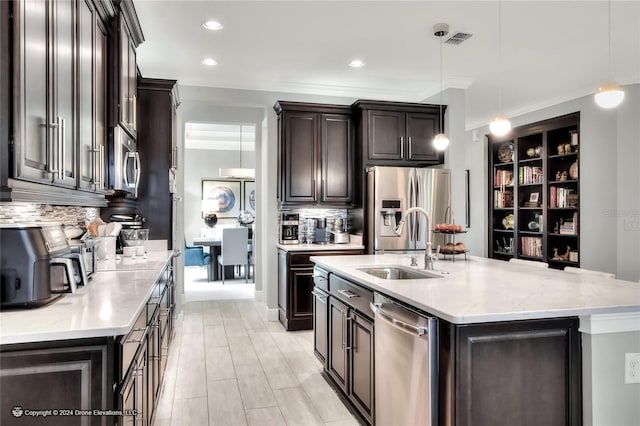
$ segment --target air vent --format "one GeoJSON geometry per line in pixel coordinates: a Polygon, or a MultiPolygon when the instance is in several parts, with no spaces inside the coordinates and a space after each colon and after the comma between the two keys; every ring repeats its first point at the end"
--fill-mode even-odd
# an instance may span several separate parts
{"type": "Polygon", "coordinates": [[[471,37],[472,35],[473,34],[458,32],[453,35],[448,39],[444,42],[447,44],[459,45],[460,44],[471,37]]]}

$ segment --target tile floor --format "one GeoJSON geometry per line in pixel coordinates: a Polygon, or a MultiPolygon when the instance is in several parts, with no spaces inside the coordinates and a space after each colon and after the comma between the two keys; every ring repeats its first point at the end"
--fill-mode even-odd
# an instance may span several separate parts
{"type": "Polygon", "coordinates": [[[311,331],[285,332],[279,322],[267,321],[263,303],[252,299],[253,286],[245,284],[224,284],[247,287],[235,289],[236,298],[229,298],[230,288],[219,291],[211,287],[209,291],[197,281],[201,272],[186,270],[185,275],[185,302],[183,319],[176,324],[175,337],[169,353],[168,364],[153,426],[248,425],[270,426],[275,425],[358,425],[358,422],[321,375],[322,367],[313,354],[313,336],[311,331]],[[246,297],[250,286],[251,297],[246,297]]]}

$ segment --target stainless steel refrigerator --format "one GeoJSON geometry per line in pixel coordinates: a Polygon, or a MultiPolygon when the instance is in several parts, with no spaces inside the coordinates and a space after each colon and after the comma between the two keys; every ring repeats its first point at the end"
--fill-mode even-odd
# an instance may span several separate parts
{"type": "MultiPolygon", "coordinates": [[[[449,209],[451,201],[451,183],[450,170],[444,169],[376,166],[368,169],[367,226],[367,247],[369,252],[425,250],[427,240],[427,220],[421,213],[412,213],[408,216],[404,231],[400,236],[395,234],[395,228],[407,209],[411,207],[420,207],[426,210],[431,218],[430,228],[432,231],[437,223],[445,223],[451,219],[449,209]]],[[[433,250],[444,243],[444,236],[432,234],[433,250]]]]}

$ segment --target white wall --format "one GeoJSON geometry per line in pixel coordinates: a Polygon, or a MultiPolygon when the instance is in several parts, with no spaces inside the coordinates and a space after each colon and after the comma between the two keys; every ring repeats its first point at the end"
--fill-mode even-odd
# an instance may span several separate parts
{"type": "MultiPolygon", "coordinates": [[[[344,98],[231,89],[179,86],[182,104],[179,111],[179,119],[180,125],[178,137],[179,148],[184,155],[183,129],[186,122],[191,121],[209,122],[214,117],[222,117],[213,120],[218,121],[256,123],[261,132],[256,139],[256,189],[257,219],[255,240],[256,254],[256,290],[261,289],[264,301],[271,319],[277,319],[277,202],[276,198],[277,168],[277,119],[273,106],[277,100],[324,103],[349,105],[354,102],[355,98],[344,98]]],[[[183,179],[185,169],[190,164],[182,163],[179,172],[183,179]]],[[[182,187],[180,195],[185,193],[182,187]]],[[[184,227],[184,222],[178,226],[184,227]]]]}
{"type": "MultiPolygon", "coordinates": [[[[580,234],[580,255],[581,267],[591,269],[616,273],[617,278],[634,281],[640,280],[640,213],[638,164],[640,164],[639,146],[640,140],[639,110],[640,100],[640,85],[626,86],[626,98],[621,106],[613,110],[603,110],[595,104],[591,95],[583,97],[519,116],[511,118],[511,124],[515,127],[578,111],[580,112],[580,234]]],[[[476,192],[481,183],[473,181],[474,193],[472,204],[474,209],[482,202],[482,209],[474,210],[474,218],[481,214],[485,232],[488,224],[487,211],[488,177],[486,154],[488,148],[484,136],[489,132],[487,126],[476,129],[481,136],[482,148],[477,142],[473,142],[473,131],[467,131],[467,163],[470,167],[472,176],[481,176],[483,190],[476,192]]],[[[467,236],[474,246],[479,240],[485,245],[482,252],[486,254],[486,236],[474,228],[467,236]]]]}

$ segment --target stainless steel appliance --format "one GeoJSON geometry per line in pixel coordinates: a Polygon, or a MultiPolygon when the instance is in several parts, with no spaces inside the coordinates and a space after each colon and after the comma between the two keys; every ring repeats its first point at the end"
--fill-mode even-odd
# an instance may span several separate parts
{"type": "Polygon", "coordinates": [[[97,250],[99,243],[97,239],[92,237],[88,237],[83,240],[69,240],[69,243],[72,253],[78,253],[78,258],[82,259],[84,266],[87,280],[91,278],[92,274],[97,270],[97,250]]]}
{"type": "Polygon", "coordinates": [[[299,220],[299,214],[295,213],[281,213],[280,230],[280,244],[298,244],[299,220]]]}
{"type": "Polygon", "coordinates": [[[374,313],[375,328],[374,333],[375,363],[375,423],[381,425],[417,425],[434,426],[438,424],[437,401],[438,384],[437,363],[437,320],[414,311],[374,292],[374,301],[371,307],[374,313]]]}
{"type": "Polygon", "coordinates": [[[65,292],[75,292],[78,284],[86,284],[86,272],[82,263],[71,251],[61,224],[57,223],[36,223],[32,224],[0,224],[0,262],[1,266],[0,295],[0,308],[40,306],[49,302],[65,292]]]}
{"type": "Polygon", "coordinates": [[[119,126],[109,128],[110,136],[113,146],[109,153],[109,161],[110,159],[109,172],[110,186],[115,190],[121,191],[132,194],[134,197],[138,197],[138,191],[140,182],[141,168],[140,156],[136,149],[136,142],[128,133],[119,126]]]}
{"type": "Polygon", "coordinates": [[[325,244],[328,242],[329,238],[326,218],[316,218],[315,235],[315,243],[321,244],[325,244]]]}
{"type": "MultiPolygon", "coordinates": [[[[411,207],[421,207],[428,212],[432,222],[430,225],[432,230],[436,223],[446,223],[446,210],[450,205],[451,194],[450,170],[444,169],[396,167],[377,167],[368,169],[367,230],[367,244],[368,252],[425,250],[428,239],[426,217],[413,213],[408,216],[406,231],[398,236],[395,231],[404,211],[411,207]]],[[[433,247],[444,244],[444,238],[439,234],[433,241],[433,247]]]]}

